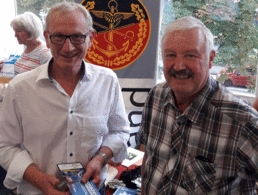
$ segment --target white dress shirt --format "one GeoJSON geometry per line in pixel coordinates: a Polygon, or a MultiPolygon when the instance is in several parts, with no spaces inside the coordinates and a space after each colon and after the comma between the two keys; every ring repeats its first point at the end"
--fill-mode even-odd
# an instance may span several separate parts
{"type": "MultiPolygon", "coordinates": [[[[2,108],[0,120],[0,163],[3,168],[7,170],[7,175],[3,185],[11,189],[18,186],[18,193],[29,195],[41,194],[42,193],[22,179],[23,175],[27,167],[32,163],[37,164],[41,170],[47,174],[55,174],[59,180],[64,180],[58,170],[57,164],[62,163],[80,162],[85,166],[95,154],[101,146],[105,146],[110,148],[113,152],[114,156],[112,160],[115,162],[121,162],[127,156],[127,142],[129,138],[129,125],[126,114],[122,95],[116,74],[112,70],[84,62],[84,72],[74,91],[72,97],[69,97],[62,87],[54,80],[49,77],[48,69],[49,62],[31,71],[17,75],[10,83],[5,93],[5,97],[2,104],[2,108]]],[[[106,176],[106,166],[101,171],[101,179],[103,183],[106,176]]]]}

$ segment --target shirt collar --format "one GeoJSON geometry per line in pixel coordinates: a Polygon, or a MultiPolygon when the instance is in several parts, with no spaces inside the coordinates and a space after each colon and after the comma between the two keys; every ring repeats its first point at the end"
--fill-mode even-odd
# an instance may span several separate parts
{"type": "MultiPolygon", "coordinates": [[[[40,73],[37,78],[36,82],[40,81],[41,80],[49,80],[51,82],[53,81],[49,73],[49,69],[50,65],[53,61],[53,58],[51,58],[45,65],[44,64],[40,73]]],[[[82,72],[81,76],[80,81],[91,80],[92,78],[92,72],[89,64],[87,63],[83,60],[82,63],[82,72]]]]}
{"type": "Polygon", "coordinates": [[[48,80],[52,81],[50,78],[48,68],[49,70],[49,65],[53,60],[53,58],[51,58],[47,63],[39,67],[43,67],[42,68],[36,80],[36,83],[40,81],[41,80],[48,80]]]}
{"type": "Polygon", "coordinates": [[[174,95],[173,91],[168,83],[166,82],[164,86],[165,91],[164,102],[163,101],[164,105],[165,107],[167,104],[171,104],[176,108],[174,95]]]}
{"type": "MultiPolygon", "coordinates": [[[[195,123],[201,123],[203,118],[207,112],[212,107],[214,107],[210,102],[215,93],[217,88],[218,88],[218,84],[216,80],[214,80],[210,75],[207,82],[207,83],[201,91],[199,95],[185,111],[184,113],[188,119],[195,123]]],[[[175,100],[173,91],[167,82],[164,86],[165,90],[164,106],[168,105],[166,104],[171,104],[174,108],[178,110],[178,109],[175,104],[175,100]]]]}
{"type": "Polygon", "coordinates": [[[185,113],[188,119],[195,123],[200,124],[202,123],[204,117],[208,117],[207,113],[213,109],[217,109],[210,103],[214,95],[218,88],[218,84],[216,80],[214,80],[210,75],[207,82],[207,83],[201,91],[199,95],[192,103],[186,113],[185,113]]]}
{"type": "Polygon", "coordinates": [[[87,80],[91,80],[93,76],[92,69],[91,70],[91,65],[84,60],[82,61],[83,69],[82,74],[81,81],[87,80]]]}

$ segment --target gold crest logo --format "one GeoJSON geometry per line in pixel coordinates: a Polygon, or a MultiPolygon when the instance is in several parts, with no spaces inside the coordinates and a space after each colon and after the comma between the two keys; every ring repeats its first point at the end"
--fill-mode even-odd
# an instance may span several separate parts
{"type": "Polygon", "coordinates": [[[91,48],[88,51],[85,60],[90,63],[110,68],[114,70],[121,69],[128,66],[140,57],[148,44],[151,32],[151,24],[149,15],[147,10],[140,0],[94,0],[96,1],[88,0],[83,0],[81,4],[89,11],[93,19],[93,25],[96,35],[91,48]]]}

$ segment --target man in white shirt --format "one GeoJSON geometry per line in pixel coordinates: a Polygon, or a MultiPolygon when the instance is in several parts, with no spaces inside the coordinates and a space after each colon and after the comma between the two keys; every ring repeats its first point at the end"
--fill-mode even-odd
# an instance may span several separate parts
{"type": "Polygon", "coordinates": [[[92,20],[87,10],[80,4],[64,2],[51,8],[47,16],[44,34],[47,45],[51,50],[53,58],[47,63],[31,71],[17,76],[9,83],[2,106],[2,112],[0,120],[0,165],[8,171],[3,185],[9,188],[18,187],[18,193],[23,195],[54,194],[64,195],[65,184],[64,179],[58,171],[57,164],[64,163],[81,162],[87,171],[83,176],[82,182],[86,182],[91,178],[98,188],[102,188],[106,175],[106,163],[111,158],[115,163],[120,162],[126,157],[127,142],[129,138],[129,124],[126,117],[123,99],[117,77],[112,70],[87,63],[83,60],[94,38],[94,31],[92,27],[92,20]]]}

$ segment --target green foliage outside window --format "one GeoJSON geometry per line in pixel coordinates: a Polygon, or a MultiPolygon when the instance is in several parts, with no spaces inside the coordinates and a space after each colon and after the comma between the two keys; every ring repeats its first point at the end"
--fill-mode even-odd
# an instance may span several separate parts
{"type": "MultiPolygon", "coordinates": [[[[41,19],[44,24],[45,20],[45,16],[49,8],[55,4],[64,1],[62,0],[16,0],[17,6],[17,15],[21,14],[27,11],[33,12],[35,14],[41,19]]],[[[65,0],[68,1],[72,2],[75,0],[65,0]]]]}
{"type": "MultiPolygon", "coordinates": [[[[242,75],[247,75],[245,67],[251,68],[255,74],[257,70],[258,44],[258,0],[179,0],[164,0],[164,4],[171,4],[172,7],[164,6],[164,12],[170,14],[170,18],[175,19],[185,16],[193,16],[202,20],[205,24],[212,32],[215,37],[215,44],[217,48],[217,53],[213,63],[216,65],[226,67],[228,72],[240,71],[242,75]]],[[[227,74],[225,74],[218,79],[222,84],[227,78],[227,74]]],[[[249,91],[254,91],[256,82],[252,85],[248,85],[249,91]]],[[[166,20],[163,20],[163,26],[166,26],[166,20]]],[[[255,77],[253,78],[255,82],[255,77]]]]}

